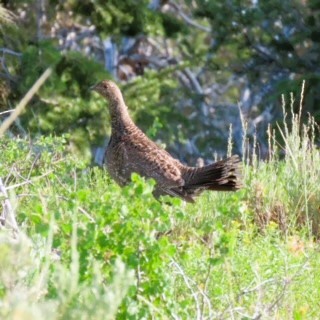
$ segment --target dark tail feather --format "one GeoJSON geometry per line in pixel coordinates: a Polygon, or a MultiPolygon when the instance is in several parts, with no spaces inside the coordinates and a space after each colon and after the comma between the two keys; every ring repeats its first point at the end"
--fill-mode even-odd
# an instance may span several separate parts
{"type": "Polygon", "coordinates": [[[240,161],[239,156],[235,155],[228,158],[200,168],[188,168],[187,176],[185,180],[186,182],[184,188],[186,189],[193,190],[200,189],[205,190],[228,191],[236,191],[242,187],[240,168],[240,161]]]}

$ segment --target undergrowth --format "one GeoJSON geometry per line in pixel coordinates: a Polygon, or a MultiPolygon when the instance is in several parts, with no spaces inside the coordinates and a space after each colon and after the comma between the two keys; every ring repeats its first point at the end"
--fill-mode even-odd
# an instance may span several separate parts
{"type": "Polygon", "coordinates": [[[65,138],[48,137],[35,140],[1,138],[0,142],[1,212],[0,249],[0,319],[234,319],[314,319],[318,315],[320,294],[318,238],[319,234],[319,178],[320,158],[315,141],[316,124],[311,117],[307,124],[301,124],[299,115],[292,114],[291,127],[286,116],[283,125],[269,130],[270,153],[268,161],[261,161],[254,156],[251,165],[244,163],[244,189],[236,193],[204,193],[193,206],[176,199],[166,198],[161,202],[154,199],[152,193],[154,183],[133,174],[131,184],[122,189],[110,180],[104,169],[89,167],[69,152],[65,138]],[[276,132],[280,133],[282,140],[276,139],[276,132]]]}

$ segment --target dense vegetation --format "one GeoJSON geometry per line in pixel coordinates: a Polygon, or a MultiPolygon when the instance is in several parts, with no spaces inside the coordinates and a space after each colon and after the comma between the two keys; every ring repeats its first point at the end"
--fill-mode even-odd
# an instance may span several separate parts
{"type": "Polygon", "coordinates": [[[319,1],[228,1],[228,6],[222,1],[116,1],[39,1],[8,0],[0,8],[0,63],[0,199],[0,319],[269,319],[316,319],[319,315],[320,287],[319,269],[320,258],[318,241],[320,237],[319,201],[320,155],[318,147],[319,122],[319,1]],[[159,202],[152,197],[153,183],[133,174],[131,184],[122,189],[113,182],[103,168],[94,165],[108,135],[109,126],[105,102],[88,91],[89,86],[104,78],[114,78],[121,85],[134,120],[154,139],[167,145],[169,150],[182,160],[195,161],[200,155],[206,161],[218,155],[237,152],[242,155],[244,188],[236,193],[204,193],[193,206],[168,197],[159,202]],[[46,69],[51,72],[39,90],[35,90],[25,110],[8,129],[3,130],[5,121],[15,108],[21,106],[25,95],[46,69]],[[302,79],[307,79],[300,96],[302,79]]]}
{"type": "Polygon", "coordinates": [[[131,185],[123,189],[108,179],[106,172],[100,168],[90,168],[67,150],[67,139],[48,137],[35,140],[2,138],[0,145],[1,160],[0,167],[2,198],[2,225],[0,235],[0,298],[1,303],[0,314],[2,319],[111,319],[173,318],[178,319],[251,319],[268,318],[293,319],[313,319],[318,315],[320,285],[318,276],[320,256],[317,241],[319,237],[319,193],[320,156],[313,144],[314,121],[302,127],[295,116],[294,126],[283,131],[286,155],[285,160],[279,161],[274,135],[270,137],[271,158],[268,163],[254,161],[252,166],[244,165],[244,190],[232,194],[206,193],[193,205],[186,205],[179,200],[166,198],[164,203],[152,198],[153,181],[146,181],[133,174],[131,185]]]}

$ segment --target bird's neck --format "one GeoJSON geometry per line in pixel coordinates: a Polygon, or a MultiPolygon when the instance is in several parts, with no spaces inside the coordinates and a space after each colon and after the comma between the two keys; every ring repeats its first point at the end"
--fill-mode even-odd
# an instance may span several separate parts
{"type": "Polygon", "coordinates": [[[119,135],[125,133],[128,129],[130,127],[134,124],[130,116],[127,108],[123,100],[121,101],[122,100],[118,101],[114,101],[110,102],[110,106],[109,107],[111,124],[112,134],[119,135]]]}

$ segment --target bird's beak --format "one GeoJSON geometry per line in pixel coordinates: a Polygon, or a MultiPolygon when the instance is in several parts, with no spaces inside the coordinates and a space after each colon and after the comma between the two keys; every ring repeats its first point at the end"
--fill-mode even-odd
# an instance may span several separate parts
{"type": "Polygon", "coordinates": [[[94,85],[89,88],[90,91],[96,91],[97,85],[97,84],[94,85]]]}

